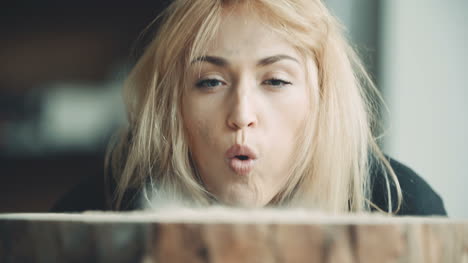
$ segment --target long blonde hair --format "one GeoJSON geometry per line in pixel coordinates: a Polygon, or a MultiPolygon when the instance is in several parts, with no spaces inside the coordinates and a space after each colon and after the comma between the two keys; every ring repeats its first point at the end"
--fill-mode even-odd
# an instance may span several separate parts
{"type": "Polygon", "coordinates": [[[396,185],[398,209],[402,201],[401,191],[396,175],[378,145],[372,129],[377,123],[377,105],[382,101],[379,93],[358,57],[344,37],[342,26],[329,12],[320,0],[174,0],[157,20],[159,27],[157,33],[131,72],[124,86],[124,94],[129,124],[118,136],[118,141],[109,148],[106,167],[110,169],[116,184],[113,203],[119,208],[126,190],[133,188],[146,193],[148,188],[160,190],[171,196],[188,199],[195,205],[210,205],[214,199],[206,190],[191,160],[181,113],[181,100],[184,89],[185,73],[190,60],[202,54],[218,30],[225,10],[242,5],[256,14],[275,31],[283,36],[305,56],[312,58],[317,65],[319,86],[310,94],[314,105],[294,156],[290,157],[295,160],[288,182],[282,191],[271,201],[271,205],[312,207],[331,212],[368,211],[372,205],[370,183],[371,166],[379,166],[384,173],[389,203],[386,210],[392,212],[390,181],[396,185]]]}

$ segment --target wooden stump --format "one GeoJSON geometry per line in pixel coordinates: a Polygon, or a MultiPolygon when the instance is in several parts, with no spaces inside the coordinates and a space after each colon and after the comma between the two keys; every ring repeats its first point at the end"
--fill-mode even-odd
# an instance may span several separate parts
{"type": "Polygon", "coordinates": [[[399,218],[370,215],[329,216],[305,211],[257,210],[208,209],[201,210],[157,212],[60,214],[0,214],[0,262],[198,262],[223,263],[240,262],[315,262],[319,263],[376,262],[380,263],[409,262],[440,263],[455,262],[468,263],[468,221],[439,218],[425,218],[407,217],[399,218]]]}

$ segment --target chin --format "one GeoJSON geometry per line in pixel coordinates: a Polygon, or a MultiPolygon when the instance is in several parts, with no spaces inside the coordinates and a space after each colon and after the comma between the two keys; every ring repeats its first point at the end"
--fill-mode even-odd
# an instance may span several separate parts
{"type": "Polygon", "coordinates": [[[222,203],[228,206],[244,208],[260,208],[265,206],[268,202],[262,198],[257,198],[251,195],[237,195],[233,196],[226,197],[222,200],[222,203]]]}

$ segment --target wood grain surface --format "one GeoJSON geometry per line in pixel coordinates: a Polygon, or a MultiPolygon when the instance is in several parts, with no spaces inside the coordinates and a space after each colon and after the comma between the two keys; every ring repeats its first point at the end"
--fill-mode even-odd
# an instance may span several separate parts
{"type": "Polygon", "coordinates": [[[131,213],[129,214],[6,214],[0,215],[0,262],[201,262],[225,262],[286,262],[349,263],[353,262],[368,263],[372,262],[385,263],[408,262],[442,263],[455,262],[468,263],[468,221],[443,218],[401,218],[362,216],[317,216],[311,215],[297,219],[294,214],[268,217],[264,216],[259,220],[254,219],[259,215],[246,216],[239,218],[224,216],[214,219],[208,215],[191,219],[194,215],[168,217],[154,216],[143,213],[131,213]]]}

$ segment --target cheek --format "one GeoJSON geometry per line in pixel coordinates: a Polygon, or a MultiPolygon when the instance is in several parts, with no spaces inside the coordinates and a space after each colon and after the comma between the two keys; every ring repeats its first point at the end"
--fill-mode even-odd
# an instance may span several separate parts
{"type": "Polygon", "coordinates": [[[307,118],[308,112],[311,111],[307,92],[303,89],[302,89],[295,92],[288,98],[276,104],[274,115],[275,115],[273,119],[276,123],[277,129],[277,136],[278,136],[288,143],[291,143],[291,140],[295,140],[300,132],[304,128],[304,124],[307,118]]]}
{"type": "Polygon", "coordinates": [[[311,110],[308,96],[302,92],[298,92],[286,100],[282,101],[282,103],[278,103],[276,108],[274,122],[274,128],[269,130],[274,134],[269,135],[269,140],[272,146],[271,162],[268,166],[279,172],[275,178],[277,184],[282,185],[288,179],[284,175],[289,173],[296,161],[294,157],[296,151],[300,145],[300,139],[303,133],[308,116],[307,112],[311,110]]]}
{"type": "Polygon", "coordinates": [[[206,113],[210,111],[201,105],[196,104],[196,102],[186,100],[185,105],[183,109],[183,117],[184,123],[188,137],[189,147],[193,153],[197,156],[202,156],[203,151],[210,147],[210,144],[214,142],[214,137],[215,128],[213,124],[214,118],[206,113]]]}
{"type": "Polygon", "coordinates": [[[189,145],[192,150],[203,142],[211,141],[210,140],[211,135],[209,133],[209,125],[203,117],[198,115],[192,111],[192,112],[184,117],[184,121],[188,136],[189,145]]]}

